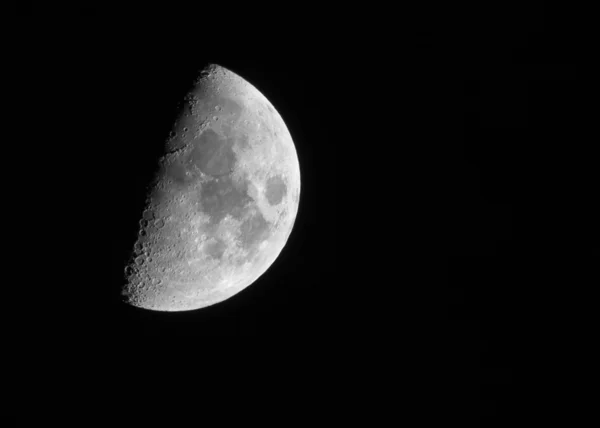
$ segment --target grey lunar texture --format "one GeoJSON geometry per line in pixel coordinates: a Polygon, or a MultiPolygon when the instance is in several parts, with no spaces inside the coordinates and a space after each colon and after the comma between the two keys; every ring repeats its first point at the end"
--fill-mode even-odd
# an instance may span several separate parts
{"type": "Polygon", "coordinates": [[[151,188],[131,262],[125,269],[126,281],[123,294],[127,302],[138,307],[160,311],[181,311],[199,309],[226,300],[251,284],[264,273],[280,254],[290,234],[297,214],[300,191],[300,172],[297,154],[290,134],[282,118],[268,100],[252,85],[234,73],[219,66],[213,65],[205,69],[184,102],[181,113],[166,144],[166,153],[160,161],[160,169],[151,188]]]}

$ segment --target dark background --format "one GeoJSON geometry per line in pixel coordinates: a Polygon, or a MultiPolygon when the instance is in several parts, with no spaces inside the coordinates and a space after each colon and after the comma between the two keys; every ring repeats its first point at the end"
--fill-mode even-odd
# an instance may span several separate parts
{"type": "Polygon", "coordinates": [[[42,307],[13,318],[23,329],[21,340],[47,344],[61,356],[75,350],[92,349],[90,361],[123,361],[123,372],[170,361],[168,374],[187,377],[187,364],[220,369],[200,371],[208,378],[241,378],[252,392],[268,384],[274,396],[283,390],[298,401],[279,397],[276,405],[303,414],[318,409],[353,416],[363,408],[371,420],[389,410],[398,418],[418,407],[420,416],[468,426],[506,426],[523,412],[536,412],[536,398],[554,389],[547,374],[558,346],[572,330],[570,313],[580,306],[591,281],[582,272],[597,260],[596,159],[591,149],[589,95],[578,15],[534,4],[516,9],[429,10],[421,15],[339,10],[329,16],[295,9],[288,20],[257,19],[230,32],[212,28],[192,13],[184,26],[168,17],[148,19],[103,19],[93,11],[40,26],[24,25],[15,33],[27,48],[17,49],[16,71],[23,71],[28,95],[18,103],[24,136],[36,133],[19,152],[19,182],[27,182],[23,204],[36,192],[34,209],[17,211],[32,232],[22,253],[30,255],[32,242],[47,249],[42,268],[23,267],[28,276],[44,276],[26,300],[42,307]],[[256,86],[281,113],[293,137],[300,159],[303,191],[296,226],[280,258],[259,281],[232,299],[205,310],[183,313],[156,313],[123,306],[119,300],[120,277],[143,206],[144,191],[182,99],[200,69],[211,61],[230,69],[256,86]],[[40,220],[54,227],[39,229],[40,220]]]}
{"type": "Polygon", "coordinates": [[[85,22],[75,24],[72,32],[65,35],[54,59],[61,66],[58,78],[63,87],[59,92],[60,106],[70,105],[77,110],[66,113],[71,135],[80,135],[82,140],[68,139],[74,146],[65,153],[65,159],[72,159],[74,164],[69,174],[81,175],[81,179],[70,180],[73,192],[82,196],[77,200],[82,216],[71,220],[70,232],[83,223],[94,229],[94,239],[88,246],[90,262],[80,274],[89,282],[90,298],[81,310],[94,314],[82,328],[118,338],[125,326],[140,335],[186,336],[257,335],[264,338],[315,332],[318,324],[330,325],[319,298],[327,284],[335,283],[337,234],[336,207],[337,158],[329,129],[325,123],[327,104],[317,101],[324,88],[318,77],[305,72],[306,62],[322,62],[319,57],[304,58],[301,53],[294,55],[256,55],[251,48],[236,50],[203,48],[191,54],[195,44],[133,26],[116,24],[108,31],[101,31],[92,20],[92,28],[85,28],[85,22]],[[164,142],[178,116],[180,104],[202,69],[210,63],[219,64],[242,76],[254,85],[269,99],[284,118],[297,147],[302,176],[301,205],[294,231],[284,252],[256,285],[233,299],[205,310],[182,313],[151,312],[128,307],[120,302],[122,267],[130,252],[144,204],[146,186],[154,175],[164,142]],[[301,316],[309,308],[312,317],[301,316]],[[81,42],[75,35],[85,38],[81,42]]]}

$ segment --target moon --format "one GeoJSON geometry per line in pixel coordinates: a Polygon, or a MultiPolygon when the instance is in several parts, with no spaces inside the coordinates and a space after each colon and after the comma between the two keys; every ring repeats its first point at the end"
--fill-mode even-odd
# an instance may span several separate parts
{"type": "Polygon", "coordinates": [[[202,71],[182,103],[181,111],[165,144],[165,153],[160,160],[157,174],[150,186],[147,201],[130,261],[125,267],[125,283],[122,294],[126,303],[141,308],[158,311],[180,311],[195,310],[216,304],[232,297],[256,281],[276,260],[288,240],[297,214],[300,194],[300,171],[297,153],[291,136],[280,114],[260,91],[238,75],[218,65],[211,65],[202,71]]]}

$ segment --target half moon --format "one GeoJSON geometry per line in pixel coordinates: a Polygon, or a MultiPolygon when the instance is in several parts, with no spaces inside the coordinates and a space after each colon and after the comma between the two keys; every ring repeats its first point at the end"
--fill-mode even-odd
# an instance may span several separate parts
{"type": "Polygon", "coordinates": [[[142,308],[161,311],[181,311],[198,309],[219,303],[235,295],[256,281],[271,266],[283,249],[291,232],[297,214],[300,192],[300,172],[298,158],[292,138],[280,114],[259,90],[238,75],[218,65],[211,65],[204,70],[183,102],[181,113],[165,146],[165,155],[161,158],[159,171],[152,185],[131,260],[126,268],[123,295],[127,303],[142,308]]]}

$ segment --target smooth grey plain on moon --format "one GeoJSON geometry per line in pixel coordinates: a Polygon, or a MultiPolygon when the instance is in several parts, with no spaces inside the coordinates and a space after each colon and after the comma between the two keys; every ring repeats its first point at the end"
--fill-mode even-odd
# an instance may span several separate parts
{"type": "Polygon", "coordinates": [[[166,144],[166,153],[160,161],[160,168],[152,187],[131,262],[126,269],[126,282],[123,292],[126,302],[134,306],[157,311],[183,311],[203,308],[228,299],[255,282],[274,262],[287,242],[297,214],[300,192],[300,172],[297,154],[290,134],[282,118],[269,101],[253,86],[235,73],[215,64],[204,70],[184,101],[181,113],[166,144]]]}

